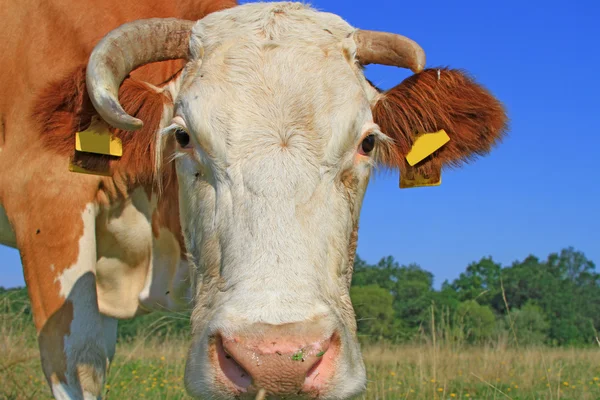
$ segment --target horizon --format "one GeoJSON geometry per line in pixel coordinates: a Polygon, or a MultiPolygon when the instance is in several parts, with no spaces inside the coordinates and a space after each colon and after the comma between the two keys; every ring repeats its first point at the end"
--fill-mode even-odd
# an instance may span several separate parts
{"type": "MultiPolygon", "coordinates": [[[[502,263],[497,260],[491,255],[485,256],[475,259],[470,262],[452,278],[447,278],[447,281],[450,283],[459,278],[461,274],[465,272],[467,268],[470,264],[477,263],[486,258],[490,257],[493,262],[501,265],[501,269],[510,268],[516,263],[523,263],[527,257],[535,257],[543,264],[551,254],[560,254],[561,251],[566,249],[569,247],[565,247],[543,256],[532,254],[527,255],[521,259],[515,260],[507,264],[502,263]]],[[[400,268],[407,267],[415,264],[423,270],[427,272],[433,272],[423,268],[419,263],[399,263],[397,259],[390,255],[385,255],[374,261],[366,261],[357,251],[356,255],[356,259],[360,258],[363,261],[367,263],[369,267],[375,267],[380,262],[384,260],[388,257],[392,257],[394,262],[398,263],[400,268]]],[[[433,290],[440,290],[442,285],[446,281],[437,281],[435,274],[433,274],[433,290]]],[[[3,286],[0,282],[0,289],[4,289],[8,290],[13,289],[22,289],[26,287],[24,281],[23,284],[15,286],[3,286]]],[[[587,260],[592,262],[595,269],[596,265],[594,260],[589,259],[585,253],[581,252],[587,260]]],[[[572,248],[576,253],[580,250],[576,248],[572,248]]]]}
{"type": "MultiPolygon", "coordinates": [[[[319,10],[338,14],[355,27],[393,32],[408,36],[423,47],[427,55],[427,67],[447,66],[465,70],[505,105],[510,121],[508,135],[490,153],[459,169],[444,170],[441,187],[398,189],[398,172],[380,171],[372,177],[362,208],[357,254],[370,265],[389,255],[401,265],[415,264],[434,274],[434,288],[439,288],[444,280],[453,281],[471,263],[490,256],[504,267],[533,255],[543,261],[550,254],[571,246],[595,263],[600,259],[597,230],[600,214],[597,204],[600,193],[594,160],[600,147],[600,135],[594,134],[595,115],[600,107],[600,82],[593,67],[600,59],[595,41],[600,35],[600,25],[595,22],[600,6],[592,1],[535,1],[524,3],[513,0],[494,4],[469,0],[454,4],[437,0],[426,3],[399,4],[396,0],[381,0],[359,8],[341,0],[315,0],[310,3],[319,10]]],[[[0,245],[0,286],[8,287],[25,286],[18,251],[0,245]]],[[[366,69],[366,76],[377,86],[388,90],[412,73],[392,67],[370,65],[366,69]]]]}

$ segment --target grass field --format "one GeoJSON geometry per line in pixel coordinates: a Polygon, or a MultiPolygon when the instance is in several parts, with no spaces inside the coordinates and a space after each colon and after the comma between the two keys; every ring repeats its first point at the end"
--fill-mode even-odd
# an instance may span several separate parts
{"type": "MultiPolygon", "coordinates": [[[[499,343],[475,348],[438,343],[434,345],[425,341],[422,345],[395,346],[380,344],[362,346],[368,372],[368,389],[364,399],[508,399],[592,400],[600,399],[600,349],[564,349],[532,348],[522,349],[508,348],[499,343]]],[[[159,341],[149,331],[146,338],[141,337],[132,342],[118,344],[117,355],[111,368],[104,399],[188,399],[183,388],[183,376],[187,346],[186,340],[175,338],[159,341]]],[[[51,399],[41,368],[34,329],[31,323],[25,323],[22,318],[0,313],[0,399],[51,399]]]]}

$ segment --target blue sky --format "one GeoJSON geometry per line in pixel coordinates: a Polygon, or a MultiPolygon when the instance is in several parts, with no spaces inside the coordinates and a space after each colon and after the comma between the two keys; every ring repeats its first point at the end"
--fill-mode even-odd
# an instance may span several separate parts
{"type": "MultiPolygon", "coordinates": [[[[568,246],[573,246],[595,262],[600,262],[600,235],[598,230],[600,203],[598,152],[600,145],[600,58],[598,42],[600,38],[600,5],[593,1],[512,0],[496,1],[462,1],[432,0],[425,2],[386,0],[355,2],[343,0],[313,0],[311,4],[321,10],[336,13],[356,27],[401,33],[417,41],[426,50],[428,67],[445,66],[465,69],[504,102],[511,120],[509,136],[489,155],[462,169],[444,172],[442,185],[436,188],[398,189],[398,173],[377,174],[373,179],[366,195],[361,220],[358,254],[371,263],[390,254],[403,265],[414,262],[434,273],[437,287],[445,279],[454,279],[472,261],[490,255],[504,265],[533,254],[543,258],[568,246]]],[[[19,257],[16,251],[0,246],[0,286],[24,285],[19,257]]],[[[390,88],[408,76],[408,72],[391,67],[368,66],[367,76],[382,88],[390,88]]]]}

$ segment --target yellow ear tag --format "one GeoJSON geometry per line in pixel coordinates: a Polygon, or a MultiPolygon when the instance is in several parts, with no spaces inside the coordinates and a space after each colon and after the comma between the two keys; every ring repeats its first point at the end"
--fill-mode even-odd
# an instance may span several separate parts
{"type": "MultiPolygon", "coordinates": [[[[411,150],[406,157],[408,164],[412,167],[432,154],[450,141],[450,138],[444,130],[433,133],[424,133],[419,135],[415,141],[411,150]]],[[[441,168],[431,172],[431,176],[427,176],[417,173],[411,169],[401,172],[400,181],[400,188],[429,187],[441,185],[441,168]]]]}
{"type": "Polygon", "coordinates": [[[417,174],[413,171],[406,171],[403,173],[401,173],[400,180],[400,188],[403,189],[407,188],[424,187],[428,187],[437,186],[441,185],[441,169],[434,172],[434,176],[425,176],[417,174]]]}
{"type": "Polygon", "coordinates": [[[419,135],[416,139],[411,150],[406,157],[406,159],[411,167],[413,166],[432,154],[451,140],[445,130],[441,130],[434,133],[424,133],[419,135]]]}
{"type": "Polygon", "coordinates": [[[76,133],[76,151],[113,156],[117,157],[121,157],[123,152],[121,140],[111,134],[106,123],[95,117],[87,130],[76,133]]]}

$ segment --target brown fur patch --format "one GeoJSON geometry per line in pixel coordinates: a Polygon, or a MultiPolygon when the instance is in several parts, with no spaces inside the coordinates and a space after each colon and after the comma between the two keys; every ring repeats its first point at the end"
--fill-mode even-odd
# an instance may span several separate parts
{"type": "Polygon", "coordinates": [[[440,69],[427,69],[408,78],[398,85],[384,93],[373,109],[374,120],[381,127],[382,131],[393,139],[395,143],[382,149],[381,154],[382,162],[403,171],[414,168],[417,173],[430,176],[442,165],[459,166],[477,156],[486,154],[504,135],[507,129],[507,116],[501,103],[483,87],[478,84],[463,71],[442,68],[440,69]],[[450,142],[414,167],[409,167],[405,157],[411,149],[417,134],[436,132],[443,128],[451,138],[450,142]]]}

